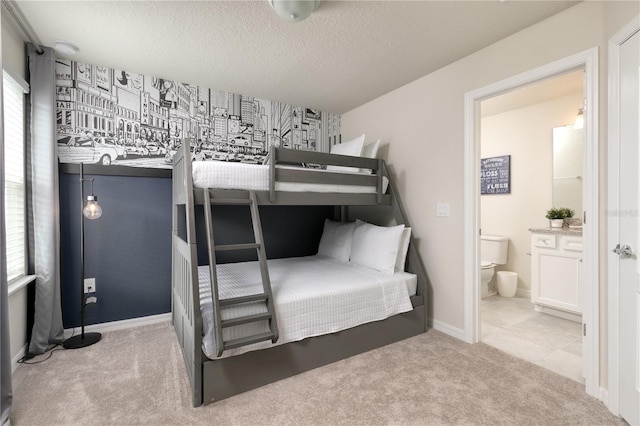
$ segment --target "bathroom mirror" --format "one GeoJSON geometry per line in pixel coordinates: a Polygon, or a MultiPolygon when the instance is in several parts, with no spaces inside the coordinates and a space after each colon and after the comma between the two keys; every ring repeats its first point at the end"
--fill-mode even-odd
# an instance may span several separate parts
{"type": "Polygon", "coordinates": [[[575,129],[573,124],[568,126],[557,127],[553,129],[553,142],[552,157],[553,161],[552,172],[552,202],[554,207],[567,207],[572,209],[576,212],[575,216],[580,217],[582,210],[583,147],[584,129],[575,129]]]}

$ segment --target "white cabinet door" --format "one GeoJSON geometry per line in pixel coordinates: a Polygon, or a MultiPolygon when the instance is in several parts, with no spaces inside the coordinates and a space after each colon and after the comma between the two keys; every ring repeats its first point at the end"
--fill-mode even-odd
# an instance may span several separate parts
{"type": "Polygon", "coordinates": [[[573,236],[541,234],[532,234],[532,302],[537,304],[577,314],[581,314],[580,274],[582,253],[582,238],[573,236]]]}

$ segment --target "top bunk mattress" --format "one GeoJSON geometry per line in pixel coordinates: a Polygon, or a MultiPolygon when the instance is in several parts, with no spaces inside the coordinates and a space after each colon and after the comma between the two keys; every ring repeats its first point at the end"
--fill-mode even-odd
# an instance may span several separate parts
{"type": "MultiPolygon", "coordinates": [[[[193,185],[197,188],[208,188],[231,189],[258,191],[269,191],[270,173],[270,166],[220,161],[194,161],[192,165],[193,185]]],[[[276,182],[275,190],[286,192],[314,192],[337,193],[376,193],[376,186],[307,183],[287,182],[276,182]]],[[[308,170],[318,172],[335,173],[331,171],[290,166],[275,166],[279,169],[308,170]]],[[[386,193],[388,179],[384,175],[382,193],[386,193]]],[[[368,176],[369,172],[354,172],[368,176]]]]}
{"type": "MultiPolygon", "coordinates": [[[[342,263],[332,258],[317,255],[311,256],[268,260],[269,271],[280,338],[275,345],[300,340],[309,337],[340,331],[366,323],[384,319],[413,309],[409,296],[416,295],[417,275],[405,272],[390,274],[357,265],[342,263]]],[[[218,282],[220,299],[243,296],[263,292],[258,261],[217,265],[218,282]]],[[[209,358],[216,359],[215,341],[209,271],[209,266],[200,266],[198,270],[200,287],[200,297],[203,322],[203,350],[209,358]]],[[[228,340],[268,331],[267,321],[262,321],[223,329],[224,340],[228,340]]],[[[226,307],[220,311],[223,319],[266,312],[265,304],[256,302],[226,307]]],[[[275,346],[268,341],[224,351],[222,358],[250,351],[275,346]]]]}

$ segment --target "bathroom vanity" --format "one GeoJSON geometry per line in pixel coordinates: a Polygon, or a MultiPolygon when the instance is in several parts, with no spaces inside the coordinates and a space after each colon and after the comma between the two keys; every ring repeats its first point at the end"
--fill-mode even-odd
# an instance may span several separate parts
{"type": "Polygon", "coordinates": [[[582,264],[582,234],[581,229],[565,228],[556,229],[550,228],[531,229],[531,297],[537,311],[559,316],[569,319],[580,321],[582,312],[581,303],[581,291],[580,287],[582,264]]]}

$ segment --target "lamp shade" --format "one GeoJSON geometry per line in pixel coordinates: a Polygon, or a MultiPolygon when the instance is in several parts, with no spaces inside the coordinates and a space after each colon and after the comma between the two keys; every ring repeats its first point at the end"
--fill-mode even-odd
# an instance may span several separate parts
{"type": "Polygon", "coordinates": [[[87,198],[87,203],[83,209],[83,215],[88,219],[98,219],[102,214],[102,209],[97,202],[97,197],[93,195],[89,195],[87,198]]]}
{"type": "Polygon", "coordinates": [[[315,11],[321,0],[269,0],[269,4],[282,19],[293,22],[301,21],[307,18],[315,11]]]}

